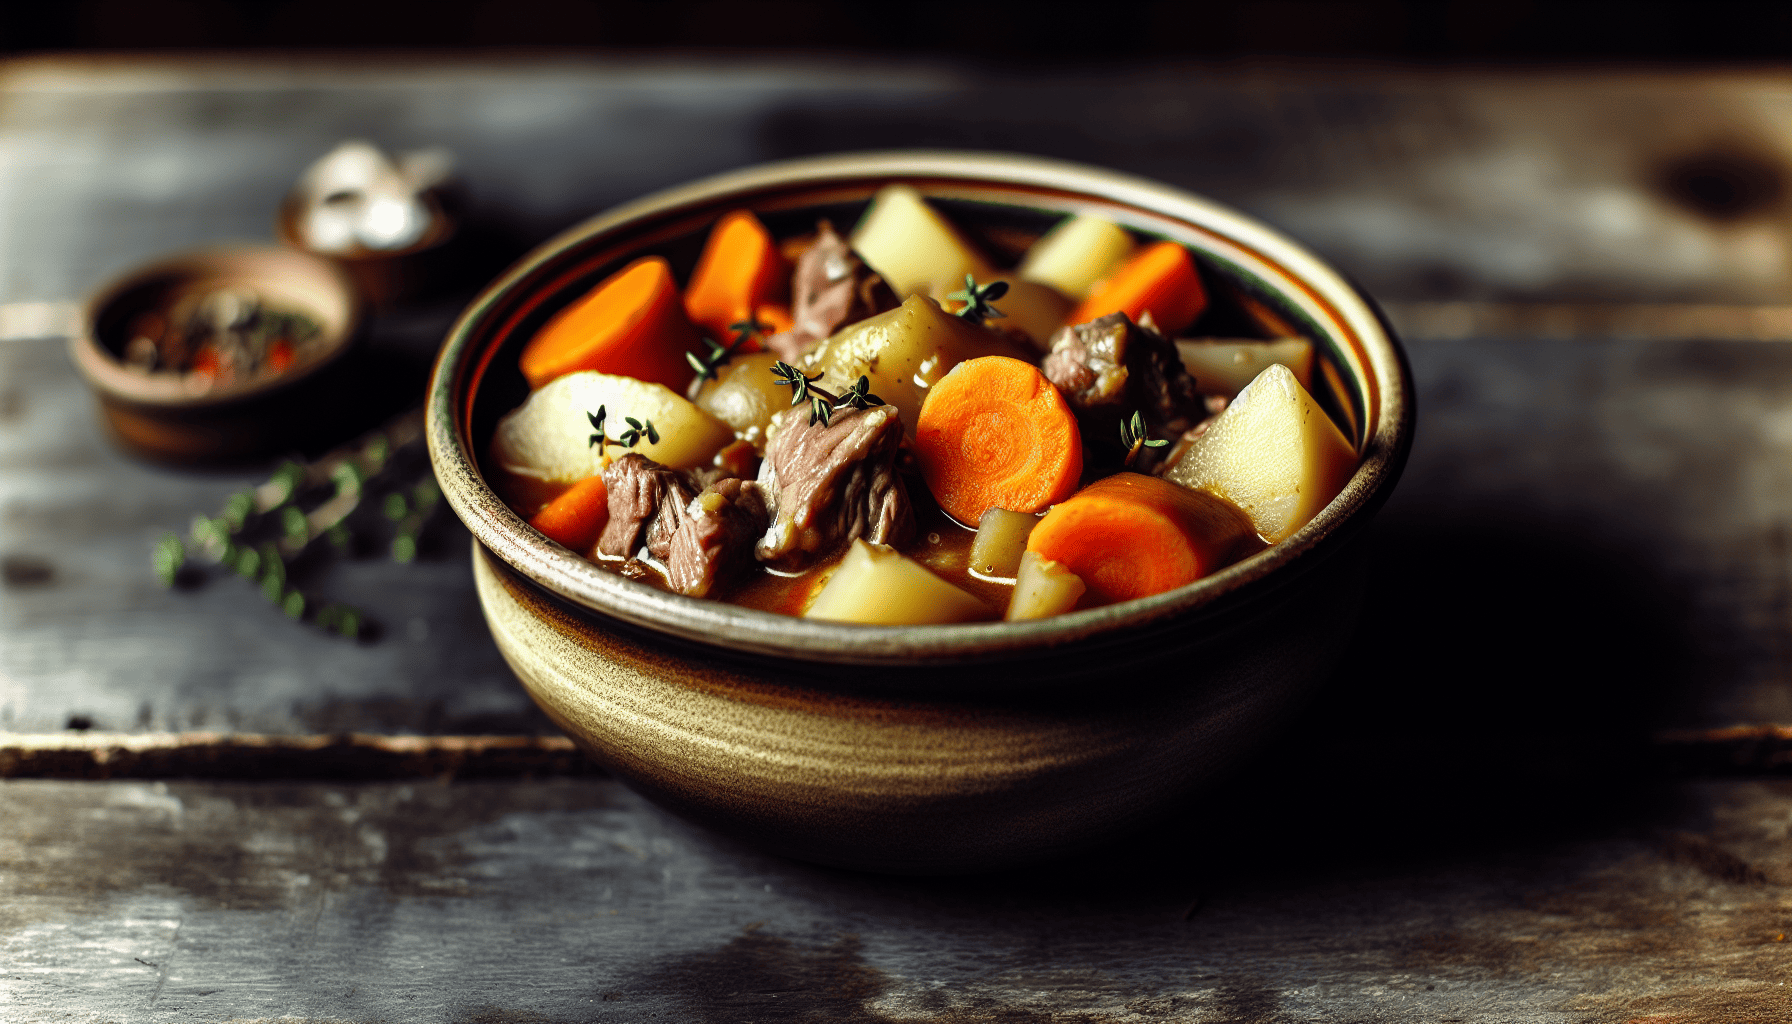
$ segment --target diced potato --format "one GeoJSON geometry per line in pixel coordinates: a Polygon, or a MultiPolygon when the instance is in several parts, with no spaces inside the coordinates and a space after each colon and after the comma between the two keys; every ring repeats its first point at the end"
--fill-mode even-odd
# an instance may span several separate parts
{"type": "Polygon", "coordinates": [[[969,567],[973,574],[996,579],[1011,579],[1015,577],[1029,535],[1039,521],[1036,515],[993,507],[983,515],[970,550],[969,567]]]}
{"type": "Polygon", "coordinates": [[[1025,551],[1019,561],[1015,589],[1005,616],[1006,621],[1043,618],[1071,611],[1086,590],[1084,582],[1061,563],[1044,559],[1034,551],[1025,551]]]}
{"type": "Polygon", "coordinates": [[[1167,475],[1172,481],[1225,498],[1243,509],[1262,538],[1273,544],[1296,532],[1339,493],[1355,469],[1357,457],[1352,445],[1287,367],[1274,363],[1243,389],[1167,475]]]}
{"type": "Polygon", "coordinates": [[[982,601],[937,576],[918,563],[885,546],[858,539],[804,614],[806,618],[886,625],[948,623],[988,618],[991,611],[982,601]]]}
{"type": "Polygon", "coordinates": [[[1136,243],[1126,231],[1109,221],[1088,215],[1077,215],[1060,222],[1029,249],[1018,271],[1021,277],[1049,285],[1073,300],[1085,299],[1097,283],[1107,278],[1137,248],[1136,243]]]}
{"type": "Polygon", "coordinates": [[[532,393],[523,404],[499,420],[490,451],[497,464],[510,473],[547,480],[576,481],[601,472],[606,462],[589,439],[593,431],[587,415],[605,407],[610,460],[632,450],[665,465],[682,469],[707,465],[718,450],[735,439],[733,428],[660,384],[585,370],[559,377],[532,393]],[[626,418],[652,422],[660,440],[651,444],[644,437],[631,449],[621,449],[614,442],[627,428],[626,418]]]}
{"type": "Polygon", "coordinates": [[[694,399],[697,406],[729,424],[739,437],[763,452],[768,427],[775,416],[790,406],[791,388],[780,384],[770,369],[779,358],[776,353],[767,351],[736,356],[719,368],[715,378],[700,382],[694,399]]]}
{"type": "MultiPolygon", "coordinates": [[[[979,284],[988,284],[991,280],[1008,282],[1009,291],[991,304],[1005,316],[992,321],[997,328],[1015,328],[1023,332],[1041,354],[1049,351],[1050,338],[1064,326],[1074,304],[1052,287],[1018,278],[1010,274],[1000,274],[989,280],[979,279],[979,284]]],[[[948,298],[950,294],[963,291],[962,279],[954,286],[939,284],[932,295],[946,311],[955,315],[965,304],[948,298]]]]}
{"type": "Polygon", "coordinates": [[[1211,339],[1178,340],[1176,344],[1183,364],[1196,381],[1198,389],[1202,394],[1217,394],[1232,398],[1269,365],[1276,362],[1289,368],[1303,389],[1312,392],[1313,347],[1307,339],[1288,338],[1270,341],[1211,339]]]}
{"type": "Polygon", "coordinates": [[[912,187],[898,184],[884,187],[874,197],[870,207],[851,237],[852,248],[883,277],[898,297],[930,294],[936,285],[947,285],[946,292],[962,288],[966,273],[973,275],[979,283],[988,281],[995,272],[971,244],[912,187]]]}
{"type": "Polygon", "coordinates": [[[947,313],[930,298],[913,295],[897,308],[848,326],[819,344],[805,356],[803,368],[811,375],[819,371],[826,374],[817,384],[839,395],[862,375],[869,376],[872,393],[896,408],[911,439],[920,408],[931,386],[963,360],[988,355],[1018,355],[1016,348],[994,332],[947,313]]]}

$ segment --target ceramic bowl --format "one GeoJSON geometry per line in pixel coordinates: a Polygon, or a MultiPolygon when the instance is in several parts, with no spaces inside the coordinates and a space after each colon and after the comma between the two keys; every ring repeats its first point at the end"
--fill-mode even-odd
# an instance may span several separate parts
{"type": "Polygon", "coordinates": [[[750,168],[653,195],[598,216],[540,247],[484,292],[453,327],[438,358],[425,413],[432,460],[448,500],[473,533],[476,589],[497,645],[535,701],[587,751],[632,786],[679,813],[795,857],[861,869],[925,873],[979,870],[1050,857],[1114,836],[1211,784],[1275,727],[1334,664],[1359,617],[1365,568],[1359,534],[1396,482],[1413,436],[1412,386],[1402,351],[1369,303],[1320,260],[1269,228],[1214,203],[1160,184],[1090,167],[1009,155],[897,152],[832,156],[750,168]],[[878,628],[803,620],[670,594],[601,570],[540,535],[495,497],[479,466],[495,421],[528,393],[515,364],[522,345],[550,316],[634,256],[654,251],[688,273],[710,223],[729,209],[751,207],[778,236],[811,230],[817,216],[850,226],[878,186],[910,182],[999,258],[1012,257],[1065,213],[1098,213],[1147,237],[1175,239],[1196,251],[1223,329],[1266,335],[1296,332],[1315,341],[1327,387],[1317,388],[1363,452],[1360,467],[1339,497],[1289,540],[1187,587],[1146,599],[1031,622],[878,628]]]}
{"type": "Polygon", "coordinates": [[[261,245],[235,245],[201,249],[170,256],[131,271],[101,288],[84,306],[84,327],[70,340],[70,357],[97,396],[103,419],[116,441],[139,455],[166,461],[203,463],[251,459],[289,449],[300,443],[319,419],[318,407],[328,404],[331,372],[359,334],[362,304],[349,277],[334,263],[288,249],[261,245]],[[134,317],[167,305],[174,296],[213,289],[240,289],[257,294],[268,307],[306,315],[320,330],[304,359],[280,373],[212,387],[195,387],[193,381],[173,373],[143,373],[125,365],[123,357],[134,317]]]}

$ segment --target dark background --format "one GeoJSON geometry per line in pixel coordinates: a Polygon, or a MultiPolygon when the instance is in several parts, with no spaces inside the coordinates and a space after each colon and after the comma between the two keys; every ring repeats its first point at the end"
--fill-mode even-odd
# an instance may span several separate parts
{"type": "Polygon", "coordinates": [[[442,0],[427,5],[386,0],[73,0],[0,5],[0,52],[217,48],[567,48],[881,52],[972,57],[1003,63],[1124,61],[1127,57],[1339,56],[1434,62],[1685,61],[1768,62],[1792,55],[1792,4],[1734,0],[1592,0],[1576,3],[1517,0],[1234,0],[1222,4],[1168,0],[1070,4],[917,0],[895,6],[798,0],[442,0]]]}

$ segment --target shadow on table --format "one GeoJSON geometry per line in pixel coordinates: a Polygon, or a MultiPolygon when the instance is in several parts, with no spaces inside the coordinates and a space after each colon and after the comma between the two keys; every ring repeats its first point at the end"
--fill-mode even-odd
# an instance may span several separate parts
{"type": "Polygon", "coordinates": [[[1685,642],[1664,586],[1621,555],[1572,534],[1531,523],[1385,515],[1369,538],[1376,568],[1368,605],[1372,611],[1335,675],[1294,723],[1213,792],[1112,845],[1079,857],[1000,877],[889,883],[978,898],[985,891],[1027,899],[1042,886],[1061,892],[1071,876],[1089,897],[1153,899],[1178,891],[1194,901],[1234,886],[1252,887],[1272,879],[1278,888],[1363,872],[1400,871],[1651,828],[1661,813],[1661,774],[1650,757],[1649,736],[1686,676],[1685,642]]]}

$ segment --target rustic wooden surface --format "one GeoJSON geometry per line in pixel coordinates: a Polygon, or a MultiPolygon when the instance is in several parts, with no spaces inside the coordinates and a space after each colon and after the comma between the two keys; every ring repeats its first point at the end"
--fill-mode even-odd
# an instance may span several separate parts
{"type": "Polygon", "coordinates": [[[0,1020],[293,1020],[1744,1021],[1786,1019],[1792,789],[1757,776],[1786,770],[1792,669],[1792,77],[1775,74],[1507,74],[1262,66],[1000,71],[942,65],[584,61],[392,67],[257,59],[216,62],[34,60],[0,68],[0,777],[0,823],[0,1020]],[[1313,709],[1220,794],[1095,856],[993,879],[871,879],[768,858],[665,816],[603,777],[578,777],[491,647],[469,587],[465,532],[443,521],[415,566],[365,556],[332,566],[315,585],[370,610],[377,636],[354,644],[287,623],[238,579],[162,591],[147,568],[154,537],[216,507],[260,471],[177,471],[132,461],[109,446],[57,337],[71,301],[130,264],[187,244],[269,236],[273,206],[301,166],[344,136],[455,150],[481,260],[440,295],[377,321],[370,347],[402,407],[469,283],[575,219],[655,187],[758,160],[845,148],[927,145],[1009,149],[1104,163],[1203,191],[1303,237],[1383,300],[1409,341],[1422,421],[1408,474],[1372,534],[1378,561],[1368,628],[1313,709]],[[214,766],[125,748],[165,742],[214,766]]]}

